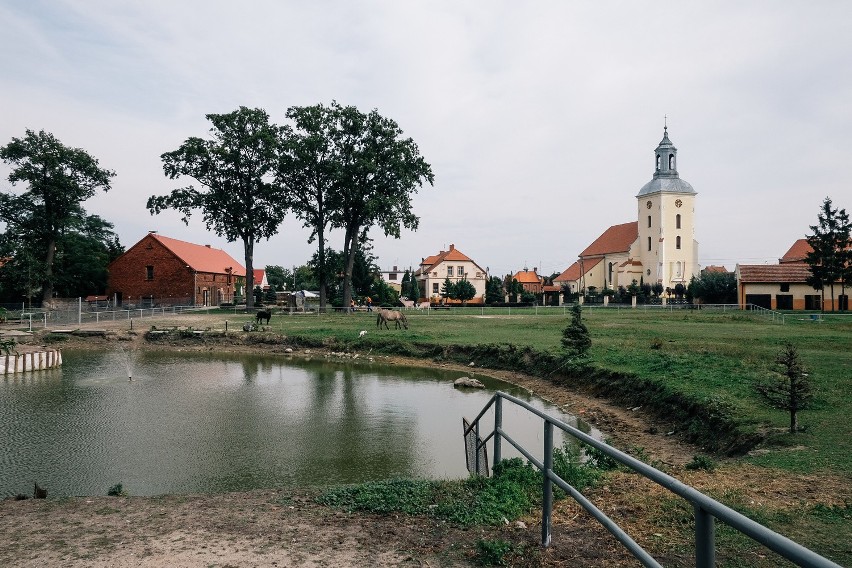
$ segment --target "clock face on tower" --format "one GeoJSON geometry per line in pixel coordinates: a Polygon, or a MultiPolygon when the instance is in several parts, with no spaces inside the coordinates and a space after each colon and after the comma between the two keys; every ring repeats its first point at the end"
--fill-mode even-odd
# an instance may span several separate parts
{"type": "Polygon", "coordinates": [[[675,206],[679,208],[681,207],[683,203],[682,200],[678,199],[675,202],[675,206]]]}
{"type": "Polygon", "coordinates": [[[646,202],[646,207],[647,209],[651,209],[652,207],[652,200],[651,202],[650,200],[646,202]]]}

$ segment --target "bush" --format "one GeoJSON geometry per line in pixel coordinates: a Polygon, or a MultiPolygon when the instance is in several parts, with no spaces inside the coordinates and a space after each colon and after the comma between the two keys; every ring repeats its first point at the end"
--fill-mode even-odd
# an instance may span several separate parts
{"type": "Polygon", "coordinates": [[[107,495],[110,496],[126,497],[129,496],[129,492],[125,489],[121,483],[118,483],[108,489],[107,495]]]}

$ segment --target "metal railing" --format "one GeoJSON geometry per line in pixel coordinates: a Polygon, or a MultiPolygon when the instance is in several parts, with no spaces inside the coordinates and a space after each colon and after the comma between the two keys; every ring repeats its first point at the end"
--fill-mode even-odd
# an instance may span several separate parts
{"type": "Polygon", "coordinates": [[[611,458],[688,501],[693,506],[695,518],[695,556],[697,568],[712,568],[715,564],[715,518],[800,566],[819,568],[841,568],[837,564],[756,522],[668,475],[610,446],[506,393],[497,392],[465,430],[465,437],[473,431],[480,440],[480,421],[490,408],[494,406],[494,429],[478,445],[475,455],[477,472],[482,467],[479,449],[493,439],[493,464],[502,460],[501,444],[504,439],[543,473],[542,502],[542,546],[549,546],[551,541],[551,522],[554,484],[566,492],[597,520],[645,566],[656,567],[661,566],[656,560],[590,501],[553,471],[553,431],[555,426],[581,442],[595,448],[611,458]],[[540,417],[544,422],[543,460],[539,461],[504,430],[502,422],[502,406],[505,399],[540,417]]]}

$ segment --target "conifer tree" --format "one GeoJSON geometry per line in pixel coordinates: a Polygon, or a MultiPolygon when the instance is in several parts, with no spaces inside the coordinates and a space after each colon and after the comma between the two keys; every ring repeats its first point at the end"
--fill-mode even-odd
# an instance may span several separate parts
{"type": "Polygon", "coordinates": [[[571,309],[571,322],[563,331],[561,342],[567,356],[573,359],[582,359],[586,358],[592,342],[588,329],[582,321],[582,309],[580,304],[574,304],[571,309]]]}

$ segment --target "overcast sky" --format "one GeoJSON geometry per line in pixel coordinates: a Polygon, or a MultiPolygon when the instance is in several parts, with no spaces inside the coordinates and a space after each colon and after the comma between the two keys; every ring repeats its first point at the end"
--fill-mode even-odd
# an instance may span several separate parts
{"type": "MultiPolygon", "coordinates": [[[[852,212],[852,1],[687,2],[338,1],[0,0],[0,145],[25,134],[25,129],[50,131],[66,145],[83,148],[116,173],[111,191],[85,202],[84,207],[112,222],[125,248],[153,229],[164,235],[224,249],[242,263],[242,246],[207,232],[199,214],[186,227],[173,211],[151,217],[145,200],[191,182],[166,179],[159,156],[192,136],[208,136],[207,113],[227,113],[241,106],[265,108],[275,123],[284,123],[287,107],[336,101],[394,119],[434,169],[435,185],[422,188],[413,201],[421,228],[394,241],[374,230],[374,251],[382,268],[413,265],[452,244],[497,275],[537,266],[542,274],[563,271],[607,226],[636,220],[636,193],[654,174],[654,154],[667,115],[670,138],[678,149],[678,173],[696,189],[696,228],[700,265],[775,262],[814,222],[824,196],[852,212]]],[[[256,246],[255,264],[303,265],[315,250],[298,222],[289,217],[275,237],[256,246]]],[[[332,234],[330,245],[342,249],[342,235],[332,234]]],[[[6,167],[0,189],[9,191],[6,167]]]]}

